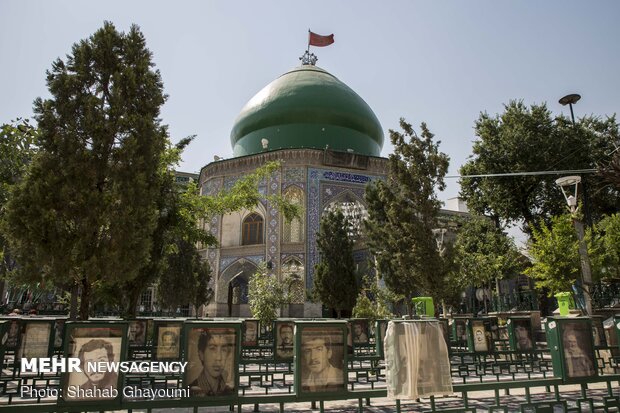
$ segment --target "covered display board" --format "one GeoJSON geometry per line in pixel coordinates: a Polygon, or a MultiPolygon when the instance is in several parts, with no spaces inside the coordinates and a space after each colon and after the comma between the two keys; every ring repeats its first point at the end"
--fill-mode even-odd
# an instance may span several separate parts
{"type": "Polygon", "coordinates": [[[602,316],[591,316],[592,324],[592,328],[594,347],[607,347],[607,341],[605,335],[604,327],[603,322],[604,321],[602,316]]]}
{"type": "Polygon", "coordinates": [[[584,383],[597,376],[597,370],[592,331],[592,324],[590,319],[585,317],[573,318],[549,317],[545,325],[547,339],[552,358],[554,376],[563,378],[564,383],[584,383]]]}
{"type": "Polygon", "coordinates": [[[45,358],[49,356],[53,350],[53,331],[54,319],[39,319],[22,319],[20,330],[20,343],[17,358],[45,358]]]}
{"type": "Polygon", "coordinates": [[[295,321],[296,337],[295,350],[296,354],[295,383],[296,392],[301,400],[317,400],[324,396],[333,396],[339,393],[347,393],[347,373],[348,355],[346,349],[347,323],[343,321],[333,321],[329,322],[317,321],[295,321]]]}
{"type": "Polygon", "coordinates": [[[386,383],[389,397],[397,399],[414,399],[436,395],[447,395],[452,393],[452,382],[448,350],[439,320],[391,320],[388,325],[385,338],[386,383]]]}
{"type": "Polygon", "coordinates": [[[534,336],[532,328],[531,317],[509,317],[506,322],[509,335],[510,349],[514,351],[526,352],[534,350],[535,346],[534,336]]]}

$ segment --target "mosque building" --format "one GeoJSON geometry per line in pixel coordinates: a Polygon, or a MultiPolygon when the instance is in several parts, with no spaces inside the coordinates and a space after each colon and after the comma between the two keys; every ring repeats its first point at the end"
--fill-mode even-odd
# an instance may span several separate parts
{"type": "MultiPolygon", "coordinates": [[[[259,91],[242,109],[233,126],[230,138],[233,150],[233,158],[215,160],[202,168],[198,177],[202,195],[213,195],[223,188],[230,188],[238,178],[270,161],[280,161],[279,170],[261,184],[259,190],[265,194],[278,194],[303,207],[302,217],[287,222],[275,206],[264,200],[254,208],[213,218],[208,224],[220,245],[202,251],[213,271],[212,286],[216,294],[206,310],[210,316],[249,316],[248,295],[248,280],[255,273],[260,262],[264,261],[271,272],[280,279],[289,281],[288,289],[294,293],[292,302],[282,315],[294,317],[321,317],[321,306],[309,301],[308,294],[313,285],[314,267],[318,260],[316,237],[321,217],[328,210],[339,207],[353,220],[355,231],[366,213],[364,198],[365,185],[373,181],[386,178],[388,159],[380,157],[384,136],[380,122],[368,104],[353,90],[333,75],[310,62],[306,63],[285,73],[259,91]]],[[[360,241],[354,249],[354,259],[359,270],[363,270],[368,260],[368,252],[360,241]]]]}

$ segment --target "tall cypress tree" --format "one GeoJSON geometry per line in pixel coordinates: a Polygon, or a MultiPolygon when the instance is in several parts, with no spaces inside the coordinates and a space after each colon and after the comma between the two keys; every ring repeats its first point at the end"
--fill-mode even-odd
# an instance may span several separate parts
{"type": "Polygon", "coordinates": [[[389,168],[387,180],[368,186],[366,192],[369,218],[365,223],[368,245],[375,258],[377,269],[389,289],[406,297],[408,309],[411,313],[411,299],[413,295],[433,291],[433,283],[440,282],[439,276],[443,271],[435,239],[432,231],[436,224],[441,203],[438,199],[435,191],[445,189],[444,179],[449,163],[448,156],[439,151],[439,141],[434,142],[434,135],[430,132],[425,123],[421,123],[421,133],[419,138],[410,124],[401,118],[400,125],[404,132],[390,130],[390,136],[395,152],[389,156],[389,168]]]}
{"type": "Polygon", "coordinates": [[[50,283],[81,292],[80,316],[84,319],[88,317],[91,293],[94,286],[133,279],[149,257],[153,232],[158,219],[157,198],[160,192],[161,176],[158,171],[168,140],[167,128],[159,123],[160,108],[165,99],[160,73],[153,68],[152,57],[137,26],[132,26],[128,33],[119,33],[111,23],[107,23],[89,38],[76,43],[65,60],[57,59],[47,73],[47,83],[51,98],[35,100],[34,110],[40,133],[40,149],[23,181],[16,188],[7,209],[7,225],[12,244],[27,280],[50,283]]]}
{"type": "Polygon", "coordinates": [[[353,242],[349,235],[349,222],[341,210],[328,211],[323,217],[320,224],[320,230],[317,236],[317,246],[320,253],[320,262],[316,265],[313,283],[313,293],[316,299],[320,300],[327,307],[336,310],[339,319],[343,310],[351,311],[355,305],[356,298],[358,293],[353,256],[353,242]]]}

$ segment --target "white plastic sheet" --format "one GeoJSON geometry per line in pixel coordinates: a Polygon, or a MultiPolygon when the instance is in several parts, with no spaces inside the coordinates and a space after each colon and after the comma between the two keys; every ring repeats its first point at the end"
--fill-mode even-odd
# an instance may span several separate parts
{"type": "Polygon", "coordinates": [[[389,321],[384,343],[386,366],[386,376],[388,396],[395,399],[413,399],[435,395],[447,395],[453,393],[448,350],[439,321],[389,321]]]}

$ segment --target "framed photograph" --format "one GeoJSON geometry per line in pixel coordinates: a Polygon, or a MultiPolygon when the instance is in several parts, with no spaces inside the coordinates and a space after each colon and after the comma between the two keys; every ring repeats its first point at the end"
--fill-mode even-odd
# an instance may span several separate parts
{"type": "Polygon", "coordinates": [[[483,320],[474,320],[469,320],[470,326],[470,351],[481,352],[488,352],[490,347],[489,344],[489,337],[487,337],[487,331],[483,320]]]}
{"type": "Polygon", "coordinates": [[[454,341],[459,344],[463,344],[467,342],[467,336],[466,319],[458,318],[450,320],[452,324],[452,332],[454,341]]]}
{"type": "Polygon", "coordinates": [[[152,355],[154,360],[162,361],[169,360],[181,360],[181,342],[183,323],[182,321],[156,321],[154,324],[154,334],[152,355]]]}
{"type": "Polygon", "coordinates": [[[119,362],[125,359],[125,342],[128,330],[126,322],[110,322],[88,323],[72,322],[66,321],[65,326],[65,356],[79,358],[82,372],[67,372],[62,375],[63,390],[61,396],[61,402],[92,402],[96,404],[103,400],[120,402],[123,392],[118,390],[122,383],[122,377],[115,371],[103,369],[96,363],[119,362]]]}
{"type": "Polygon", "coordinates": [[[591,377],[596,376],[596,366],[594,358],[592,331],[590,323],[570,321],[563,323],[562,330],[562,339],[566,377],[570,378],[591,377]]]}
{"type": "Polygon", "coordinates": [[[21,318],[16,318],[14,319],[8,319],[6,320],[8,324],[7,331],[7,337],[5,345],[5,349],[10,350],[16,350],[18,347],[20,335],[20,328],[21,318]]]}
{"type": "Polygon", "coordinates": [[[147,324],[147,319],[136,319],[132,320],[129,320],[128,342],[131,347],[137,347],[146,345],[147,324]]]}
{"type": "Polygon", "coordinates": [[[183,385],[190,388],[190,395],[197,398],[204,397],[236,397],[239,384],[238,365],[239,359],[241,323],[185,323],[185,351],[187,363],[183,385]]]}
{"type": "Polygon", "coordinates": [[[258,346],[258,338],[259,324],[258,320],[243,320],[243,331],[242,346],[246,347],[254,346],[258,346]]]}
{"type": "Polygon", "coordinates": [[[61,350],[63,347],[63,340],[65,328],[65,324],[66,320],[65,318],[55,319],[54,326],[54,350],[61,350]]]}
{"type": "Polygon", "coordinates": [[[375,328],[375,341],[376,351],[379,356],[382,357],[384,356],[384,342],[386,334],[388,323],[389,320],[377,320],[375,328]]]}
{"type": "Polygon", "coordinates": [[[299,343],[297,354],[299,360],[296,381],[299,394],[304,395],[326,393],[343,392],[347,390],[346,373],[346,365],[345,332],[346,324],[311,322],[297,322],[296,326],[299,332],[298,337],[299,343]]]}
{"type": "Polygon", "coordinates": [[[275,347],[274,352],[276,361],[287,362],[292,362],[294,358],[294,321],[276,321],[275,328],[275,338],[274,343],[275,347]]]}
{"type": "Polygon", "coordinates": [[[510,342],[512,351],[530,351],[534,349],[534,344],[533,335],[530,318],[509,318],[507,321],[507,325],[509,329],[509,334],[511,334],[510,342]]]}
{"type": "Polygon", "coordinates": [[[592,331],[594,343],[594,347],[607,347],[607,342],[602,317],[591,317],[592,323],[592,331]]]}
{"type": "Polygon", "coordinates": [[[352,327],[352,341],[353,345],[367,345],[369,341],[369,331],[368,320],[357,319],[351,321],[352,327]]]}
{"type": "Polygon", "coordinates": [[[22,331],[18,355],[18,358],[42,358],[49,357],[51,349],[50,347],[53,333],[53,324],[54,320],[46,320],[42,319],[38,320],[32,319],[34,320],[24,320],[21,327],[22,331]]]}

